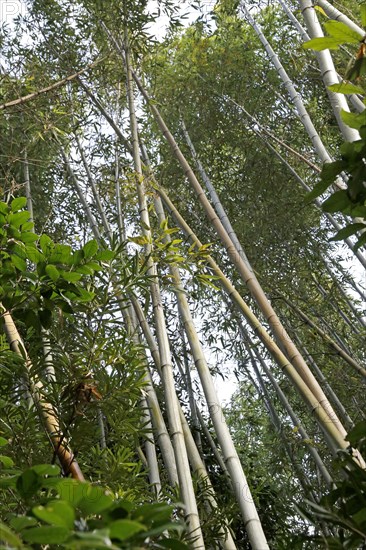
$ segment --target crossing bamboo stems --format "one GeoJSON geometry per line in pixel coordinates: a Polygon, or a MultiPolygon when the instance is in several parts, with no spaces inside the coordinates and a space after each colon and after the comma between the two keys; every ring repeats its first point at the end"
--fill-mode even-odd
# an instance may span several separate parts
{"type": "Polygon", "coordinates": [[[205,548],[189,465],[176,393],[167,332],[157,276],[156,267],[151,259],[151,240],[150,221],[145,193],[139,147],[137,123],[134,100],[133,79],[131,70],[127,31],[125,30],[124,38],[126,46],[125,62],[128,100],[133,158],[136,176],[136,186],[142,230],[147,240],[145,250],[149,266],[148,273],[153,278],[150,286],[151,291],[157,337],[158,342],[162,376],[167,409],[168,421],[171,434],[181,493],[185,508],[185,515],[192,548],[205,548]]]}
{"type": "MultiPolygon", "coordinates": [[[[257,318],[247,305],[239,293],[218,266],[212,257],[208,256],[207,260],[228,296],[244,316],[254,331],[265,346],[268,351],[280,367],[289,377],[312,412],[314,416],[327,433],[329,437],[339,449],[343,449],[348,446],[343,437],[339,432],[334,423],[329,421],[329,417],[318,400],[314,396],[288,359],[273,340],[257,318]]],[[[188,238],[190,238],[199,248],[202,244],[192,230],[184,220],[163,189],[159,186],[157,189],[165,205],[188,238]]]]}
{"type": "MultiPolygon", "coordinates": [[[[206,399],[211,419],[222,451],[225,464],[230,475],[236,498],[240,507],[247,533],[253,548],[260,550],[269,548],[266,539],[251,493],[249,486],[237,453],[219,400],[216,391],[212,377],[207,364],[193,320],[183,284],[181,279],[179,269],[172,263],[169,267],[173,280],[180,318],[184,327],[197,370],[206,399]]],[[[155,208],[160,222],[164,222],[165,216],[161,201],[159,197],[155,200],[155,208]]],[[[168,235],[165,240],[170,240],[168,235]]]]}
{"type": "Polygon", "coordinates": [[[148,95],[135,73],[134,78],[142,95],[148,104],[161,131],[168,142],[172,151],[179,162],[186,176],[196,193],[210,221],[215,228],[232,261],[243,281],[247,286],[270,326],[278,343],[285,351],[290,361],[296,368],[298,372],[328,416],[328,421],[332,422],[343,438],[347,435],[345,430],[322,390],[295,345],[289,337],[254,274],[240,256],[215,211],[209,202],[204,191],[161,116],[156,106],[152,104],[148,95]]]}
{"type": "Polygon", "coordinates": [[[347,364],[351,366],[354,370],[364,378],[366,378],[366,369],[363,367],[356,361],[339,345],[324,331],[313,321],[297,306],[293,302],[287,298],[281,293],[277,292],[277,293],[288,305],[292,309],[304,320],[304,322],[319,334],[324,341],[340,356],[345,360],[347,364]]]}
{"type": "MultiPolygon", "coordinates": [[[[173,448],[171,442],[154,388],[148,371],[146,361],[146,368],[144,376],[145,387],[149,409],[157,440],[160,449],[167,473],[170,485],[174,487],[178,483],[178,479],[173,448]]],[[[68,166],[68,171],[72,181],[77,191],[86,215],[90,228],[94,228],[94,234],[98,242],[101,242],[101,237],[97,223],[88,205],[85,197],[69,161],[64,152],[64,160],[67,160],[68,166]]],[[[134,333],[135,327],[132,321],[131,317],[126,316],[126,309],[123,305],[124,299],[120,299],[122,315],[125,317],[126,326],[134,333]]],[[[102,220],[106,218],[101,202],[99,201],[96,206],[102,220]]],[[[104,227],[107,234],[111,234],[108,230],[109,224],[104,227]]],[[[148,452],[148,458],[154,458],[152,454],[148,452]]],[[[136,305],[137,300],[134,298],[130,298],[136,305]]],[[[115,280],[114,285],[118,287],[115,280]]],[[[156,468],[153,464],[152,469],[156,468]]]]}

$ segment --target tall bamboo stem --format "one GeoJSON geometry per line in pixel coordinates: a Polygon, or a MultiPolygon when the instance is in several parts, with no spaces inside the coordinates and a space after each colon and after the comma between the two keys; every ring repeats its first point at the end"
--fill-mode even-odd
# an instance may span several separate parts
{"type": "Polygon", "coordinates": [[[282,346],[290,360],[294,365],[298,372],[327,414],[329,419],[344,438],[346,434],[345,430],[322,390],[293,342],[287,334],[283,326],[253,273],[240,256],[237,251],[216,213],[207,199],[205,194],[193,171],[178,146],[155,105],[151,103],[148,95],[135,73],[134,78],[142,94],[149,106],[163,134],[180,164],[188,180],[194,189],[210,221],[214,226],[232,261],[239,273],[243,281],[247,286],[269,324],[280,346],[282,346]]]}
{"type": "Polygon", "coordinates": [[[151,259],[151,236],[149,214],[145,194],[139,148],[137,124],[134,101],[133,80],[130,64],[130,56],[128,45],[127,31],[125,30],[126,55],[125,59],[127,90],[134,166],[136,174],[136,186],[139,205],[139,211],[142,229],[148,243],[145,248],[149,266],[148,272],[152,279],[151,286],[150,284],[159,350],[169,426],[170,427],[181,493],[185,507],[185,515],[188,526],[188,531],[191,541],[192,548],[205,548],[199,517],[184,439],[176,394],[167,332],[164,313],[162,305],[159,286],[157,282],[157,273],[156,268],[151,259]]]}
{"type": "MultiPolygon", "coordinates": [[[[307,404],[317,420],[337,447],[341,449],[346,448],[347,444],[333,423],[329,421],[329,417],[290,362],[271,338],[265,329],[244,301],[241,296],[212,258],[208,255],[207,260],[214,273],[219,279],[221,285],[229,297],[246,319],[266,348],[280,367],[288,376],[304,400],[307,404]]],[[[158,187],[158,191],[164,203],[186,235],[189,238],[199,247],[203,245],[182,217],[165,192],[161,187],[158,187]]]]}
{"type": "Polygon", "coordinates": [[[2,316],[4,329],[10,349],[25,361],[25,365],[30,379],[31,389],[31,393],[35,403],[43,420],[44,425],[54,449],[55,453],[59,460],[65,475],[71,474],[73,478],[81,481],[85,481],[84,477],[74,456],[65,439],[62,435],[60,427],[55,410],[51,404],[43,401],[42,394],[42,384],[39,380],[35,381],[31,380],[30,372],[32,365],[28,354],[10,313],[4,310],[2,316]]]}
{"type": "MultiPolygon", "coordinates": [[[[216,391],[213,380],[208,367],[193,320],[184,287],[182,283],[179,270],[175,265],[171,264],[168,268],[173,278],[180,317],[185,330],[206,399],[211,419],[221,447],[226,467],[230,474],[236,497],[241,510],[246,531],[253,548],[260,550],[269,548],[263,530],[251,493],[249,486],[238,456],[219,400],[216,391]]],[[[165,216],[160,197],[155,199],[155,208],[160,222],[164,222],[165,216]]],[[[165,240],[170,240],[168,235],[165,240]]]]}

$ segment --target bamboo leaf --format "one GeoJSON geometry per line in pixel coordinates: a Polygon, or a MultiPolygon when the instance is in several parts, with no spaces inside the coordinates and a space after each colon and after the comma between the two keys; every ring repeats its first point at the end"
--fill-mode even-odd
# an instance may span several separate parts
{"type": "Polygon", "coordinates": [[[85,258],[90,258],[94,256],[98,250],[98,244],[96,240],[94,239],[85,244],[83,248],[85,258]]]}
{"type": "Polygon", "coordinates": [[[60,273],[54,265],[50,264],[51,265],[47,265],[45,269],[46,274],[55,282],[59,279],[60,275],[60,273]]]}
{"type": "Polygon", "coordinates": [[[356,129],[360,129],[361,127],[366,125],[366,110],[365,110],[361,113],[351,113],[342,109],[341,112],[341,117],[344,123],[351,127],[352,128],[356,129]]]}
{"type": "Polygon", "coordinates": [[[310,40],[303,44],[303,49],[312,49],[316,51],[321,51],[325,49],[338,49],[343,42],[343,41],[336,38],[330,37],[319,37],[310,40]]]}
{"type": "Polygon", "coordinates": [[[337,232],[338,233],[329,240],[331,241],[336,241],[345,239],[363,229],[365,229],[365,224],[361,223],[355,223],[347,226],[348,227],[343,228],[337,232]]]}
{"type": "Polygon", "coordinates": [[[54,244],[52,240],[47,235],[43,234],[40,238],[39,243],[40,246],[42,251],[44,254],[48,254],[51,248],[52,249],[54,246],[54,244]]]}
{"type": "Polygon", "coordinates": [[[82,278],[82,274],[74,272],[69,272],[61,271],[60,269],[60,274],[63,279],[69,282],[73,283],[77,282],[82,278]]]}
{"type": "Polygon", "coordinates": [[[167,540],[163,540],[159,541],[159,545],[164,548],[167,548],[171,550],[188,550],[188,546],[179,540],[177,539],[165,539],[167,540]]]}
{"type": "Polygon", "coordinates": [[[321,7],[317,5],[316,6],[315,4],[314,9],[320,13],[325,17],[328,18],[328,17],[322,7],[321,7]]]}
{"type": "Polygon", "coordinates": [[[15,254],[12,254],[10,257],[12,263],[16,268],[17,269],[22,272],[25,271],[27,267],[26,262],[24,259],[15,254]]]}
{"type": "Polygon", "coordinates": [[[355,31],[349,27],[344,23],[340,21],[331,20],[324,23],[324,26],[327,32],[330,36],[343,41],[341,43],[353,43],[358,44],[363,38],[355,31]]]}
{"type": "Polygon", "coordinates": [[[342,211],[346,208],[351,204],[352,204],[349,198],[346,190],[342,190],[334,193],[323,203],[323,210],[327,212],[333,212],[342,211]]]}
{"type": "Polygon", "coordinates": [[[0,455],[0,461],[6,469],[7,468],[11,468],[13,465],[14,467],[14,462],[10,457],[2,455],[0,455]]]}
{"type": "Polygon", "coordinates": [[[94,514],[99,513],[109,508],[113,505],[113,495],[106,489],[92,485],[88,485],[85,490],[82,498],[78,503],[78,508],[85,514],[94,514]]]}
{"type": "Polygon", "coordinates": [[[48,502],[46,506],[37,506],[32,508],[32,511],[35,516],[47,523],[57,526],[65,527],[69,529],[73,528],[75,517],[75,511],[68,502],[60,500],[54,500],[48,502]]]}
{"type": "Polygon", "coordinates": [[[26,528],[31,527],[37,524],[37,520],[33,517],[27,516],[16,516],[18,517],[13,517],[10,522],[10,526],[18,532],[21,531],[26,528]]]}
{"type": "Polygon", "coordinates": [[[20,228],[21,225],[29,220],[29,212],[27,211],[20,211],[22,212],[18,212],[10,214],[9,215],[8,219],[10,224],[17,228],[20,228]]]}
{"type": "Polygon", "coordinates": [[[4,544],[5,544],[5,548],[22,548],[23,546],[22,542],[21,541],[17,535],[8,527],[4,524],[0,522],[0,542],[4,544]]]}
{"type": "Polygon", "coordinates": [[[363,2],[360,6],[360,10],[361,20],[362,26],[365,27],[366,25],[366,4],[364,3],[363,2]]]}
{"type": "Polygon", "coordinates": [[[357,250],[362,246],[366,245],[366,233],[363,233],[363,234],[358,240],[354,246],[354,249],[357,250]]]}
{"type": "MultiPolygon", "coordinates": [[[[32,243],[38,240],[38,235],[35,234],[31,232],[22,232],[20,238],[20,240],[24,243],[32,243]]],[[[26,224],[23,224],[22,228],[24,229],[24,225],[26,224]]]]}
{"type": "Polygon", "coordinates": [[[337,93],[348,94],[360,94],[364,95],[365,94],[365,90],[360,86],[355,85],[349,82],[340,82],[342,83],[335,84],[328,86],[328,89],[332,91],[337,93]]]}
{"type": "Polygon", "coordinates": [[[329,182],[325,180],[320,180],[314,187],[311,192],[308,193],[305,198],[306,202],[311,202],[316,198],[324,193],[329,186],[330,186],[332,182],[329,182]]]}
{"type": "Polygon", "coordinates": [[[31,469],[27,469],[19,477],[16,484],[17,489],[23,498],[27,499],[35,493],[41,486],[40,479],[36,472],[31,469]]]}

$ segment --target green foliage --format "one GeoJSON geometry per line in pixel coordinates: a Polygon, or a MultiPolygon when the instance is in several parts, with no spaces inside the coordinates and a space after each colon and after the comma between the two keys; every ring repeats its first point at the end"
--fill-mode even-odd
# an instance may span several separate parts
{"type": "Polygon", "coordinates": [[[329,549],[354,549],[363,548],[366,543],[366,471],[359,463],[355,457],[351,447],[358,449],[361,455],[365,456],[366,446],[366,421],[361,421],[346,435],[350,445],[349,450],[340,451],[335,463],[340,479],[335,482],[335,487],[327,494],[322,497],[319,504],[307,501],[307,507],[299,507],[300,512],[309,520],[313,522],[320,521],[329,527],[329,532],[334,532],[333,536],[323,537],[309,537],[308,540],[321,542],[329,549]]]}
{"type": "MultiPolygon", "coordinates": [[[[173,550],[184,550],[189,548],[180,539],[184,530],[182,521],[172,520],[179,512],[180,505],[167,505],[163,503],[147,504],[137,506],[132,502],[115,498],[111,491],[101,486],[69,479],[60,479],[60,469],[56,466],[47,464],[35,466],[24,471],[13,469],[2,459],[4,470],[0,470],[0,486],[6,490],[19,505],[19,499],[24,502],[25,510],[22,514],[10,512],[6,518],[8,525],[0,522],[0,542],[7,548],[38,548],[38,544],[47,544],[49,548],[79,549],[84,548],[137,548],[169,548],[173,550]]],[[[0,445],[5,446],[8,442],[2,437],[0,445]]]]}
{"type": "MultiPolygon", "coordinates": [[[[364,161],[366,150],[366,109],[360,113],[352,113],[342,110],[340,116],[346,125],[359,131],[361,139],[351,143],[347,142],[340,147],[340,160],[324,165],[321,174],[321,180],[307,196],[307,200],[312,200],[322,194],[335,182],[336,178],[343,177],[347,184],[347,189],[335,192],[323,202],[323,211],[332,213],[337,212],[353,217],[366,218],[366,173],[364,161]]],[[[365,39],[342,22],[336,21],[328,21],[324,25],[330,37],[311,39],[303,47],[319,50],[330,48],[338,49],[341,44],[361,44],[355,59],[351,61],[346,74],[346,79],[359,81],[366,73],[366,53],[365,39]]],[[[366,244],[366,237],[364,233],[366,222],[361,221],[347,226],[335,235],[331,240],[341,240],[356,234],[360,235],[354,247],[355,251],[366,244]]],[[[331,91],[346,94],[360,94],[365,95],[365,90],[363,86],[353,84],[345,81],[328,87],[331,91]]]]}
{"type": "Polygon", "coordinates": [[[0,203],[0,241],[1,245],[0,264],[1,273],[0,280],[0,299],[6,309],[19,312],[27,324],[40,331],[41,327],[50,328],[52,313],[57,307],[66,313],[73,313],[74,304],[80,305],[89,303],[96,296],[91,288],[85,287],[82,280],[87,275],[91,276],[103,269],[104,252],[99,250],[96,241],[90,241],[82,249],[73,251],[69,245],[55,244],[45,233],[40,237],[33,232],[33,223],[29,221],[29,213],[24,209],[27,200],[20,196],[9,204],[0,203]],[[26,301],[27,307],[23,306],[26,301]]]}

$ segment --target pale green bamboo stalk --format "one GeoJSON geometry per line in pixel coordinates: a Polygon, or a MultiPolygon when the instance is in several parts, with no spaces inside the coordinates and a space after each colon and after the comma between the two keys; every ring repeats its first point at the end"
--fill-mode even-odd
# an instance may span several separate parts
{"type": "Polygon", "coordinates": [[[180,359],[176,353],[175,360],[179,369],[182,377],[186,380],[186,390],[188,395],[190,411],[190,416],[193,432],[194,439],[201,456],[202,456],[202,446],[200,430],[200,425],[197,413],[197,406],[195,398],[190,370],[190,364],[187,355],[187,351],[185,338],[184,327],[181,327],[180,332],[181,342],[182,340],[184,369],[181,364],[180,359]]]}
{"type": "Polygon", "coordinates": [[[217,447],[214,441],[202,415],[199,409],[197,407],[197,415],[199,420],[205,437],[216,459],[218,464],[223,472],[226,476],[229,481],[231,482],[230,476],[220,451],[217,447]]]}
{"type": "MultiPolygon", "coordinates": [[[[147,398],[153,424],[156,434],[157,441],[160,448],[170,484],[174,487],[178,483],[178,479],[173,449],[168,432],[166,428],[163,416],[161,412],[159,403],[149,375],[146,371],[143,378],[146,385],[147,398]]],[[[96,221],[87,203],[82,190],[79,185],[79,196],[89,223],[90,227],[94,227],[94,233],[99,243],[101,238],[96,221]]],[[[123,306],[124,299],[121,299],[121,311],[124,316],[127,328],[128,326],[133,334],[134,328],[131,319],[126,318],[126,310],[123,306]]],[[[96,204],[100,215],[103,219],[103,208],[100,202],[96,204]]],[[[73,183],[77,182],[76,178],[73,172],[73,183]]]]}
{"type": "MultiPolygon", "coordinates": [[[[285,372],[299,392],[319,423],[324,429],[337,447],[343,449],[347,447],[347,443],[332,422],[329,422],[329,417],[319,402],[314,396],[293,366],[272,339],[237,291],[212,258],[208,255],[207,260],[228,296],[238,308],[279,366],[285,372]]],[[[164,203],[186,235],[189,238],[200,248],[202,244],[182,217],[165,192],[161,187],[158,187],[158,191],[164,203]]]]}
{"type": "MultiPolygon", "coordinates": [[[[340,93],[331,92],[328,87],[339,82],[338,76],[336,72],[330,51],[328,50],[316,51],[314,52],[318,62],[324,84],[327,90],[331,105],[339,127],[343,136],[346,141],[352,142],[360,139],[359,132],[345,124],[341,117],[341,110],[349,112],[349,107],[346,99],[344,95],[340,93]]],[[[310,38],[324,37],[323,32],[311,0],[299,0],[300,9],[306,24],[310,38]]]]}
{"type": "MultiPolygon", "coordinates": [[[[176,485],[178,480],[173,449],[170,440],[155,392],[152,385],[149,375],[145,373],[144,378],[149,406],[154,427],[156,434],[157,440],[161,450],[163,459],[167,472],[169,481],[172,486],[176,485]]],[[[73,175],[72,179],[73,183],[77,185],[78,189],[78,194],[82,204],[89,223],[90,227],[94,229],[94,234],[99,243],[101,238],[96,221],[88,205],[82,190],[79,185],[69,163],[70,169],[68,174],[73,175]]],[[[95,204],[103,220],[103,208],[100,202],[95,204]]],[[[126,325],[130,327],[132,332],[135,331],[131,320],[125,318],[126,325]]],[[[121,307],[122,315],[126,316],[126,309],[121,307]]],[[[153,454],[149,454],[153,459],[153,454]]],[[[153,464],[153,469],[155,468],[153,464]]]]}
{"type": "MultiPolygon", "coordinates": [[[[224,461],[231,478],[236,498],[240,507],[248,536],[253,548],[261,549],[269,548],[266,539],[251,493],[249,486],[238,456],[219,400],[216,391],[212,377],[207,364],[193,320],[190,310],[184,287],[181,280],[179,270],[174,264],[170,264],[169,269],[173,279],[180,317],[186,333],[197,370],[206,399],[210,415],[223,455],[224,461]]],[[[160,224],[165,220],[165,216],[160,198],[155,198],[155,208],[160,224]]],[[[169,241],[169,236],[164,240],[169,241]]]]}
{"type": "MultiPolygon", "coordinates": [[[[214,490],[209,479],[206,469],[182,409],[178,401],[179,412],[182,424],[189,461],[194,471],[200,478],[203,483],[203,488],[208,487],[211,489],[205,495],[210,506],[217,509],[217,503],[214,496],[214,490]]],[[[162,377],[160,356],[159,354],[158,347],[152,334],[141,307],[138,301],[134,301],[135,311],[141,327],[143,327],[143,332],[156,367],[161,379],[162,377]]],[[[235,549],[236,547],[231,535],[226,529],[222,530],[220,527],[220,532],[222,536],[222,545],[225,550],[235,549]]]]}
{"type": "MultiPolygon", "coordinates": [[[[45,373],[47,378],[50,383],[56,382],[56,377],[53,362],[51,346],[50,345],[48,331],[41,327],[41,335],[43,348],[43,352],[45,363],[45,373]]],[[[27,148],[24,151],[24,161],[23,165],[25,184],[25,191],[27,202],[27,208],[29,215],[29,221],[34,222],[33,205],[30,177],[29,165],[27,153],[27,148]]],[[[34,228],[33,226],[32,232],[34,232],[34,228]]]]}
{"type": "MultiPolygon", "coordinates": [[[[117,139],[115,145],[115,175],[114,173],[115,181],[116,198],[117,214],[117,221],[121,240],[125,240],[126,233],[122,209],[122,203],[120,187],[120,168],[119,164],[118,143],[118,138],[116,135],[117,139]]],[[[118,125],[118,116],[120,92],[120,83],[118,83],[116,118],[118,125]]]]}
{"type": "Polygon", "coordinates": [[[112,232],[103,207],[102,206],[96,184],[88,164],[82,147],[77,135],[75,134],[76,143],[87,177],[90,186],[92,190],[93,195],[96,207],[101,217],[103,227],[109,241],[111,240],[112,236],[112,232]]]}
{"type": "MultiPolygon", "coordinates": [[[[146,457],[148,468],[149,480],[150,484],[153,488],[156,497],[160,496],[161,490],[161,483],[158,463],[155,445],[153,441],[146,437],[145,442],[145,449],[146,457]]],[[[151,421],[151,416],[146,398],[142,398],[141,402],[142,408],[144,412],[144,422],[147,428],[148,432],[153,433],[151,421]]]]}
{"type": "Polygon", "coordinates": [[[107,447],[107,443],[106,438],[104,420],[103,415],[101,410],[99,406],[97,410],[99,428],[100,432],[100,445],[101,449],[105,449],[107,447]]]}
{"type": "Polygon", "coordinates": [[[25,185],[25,193],[27,201],[27,209],[29,213],[29,221],[33,222],[34,220],[33,209],[33,203],[31,193],[30,179],[29,168],[28,158],[27,154],[27,150],[25,147],[24,152],[24,157],[23,166],[25,185]]]}
{"type": "MultiPolygon", "coordinates": [[[[290,8],[289,8],[284,0],[278,0],[282,8],[299,33],[304,43],[311,39],[306,31],[294,15],[290,8]]],[[[365,106],[362,101],[358,97],[358,96],[354,94],[349,94],[351,95],[346,94],[349,98],[351,102],[358,112],[362,112],[365,108],[365,106]]],[[[341,77],[337,72],[336,75],[338,82],[342,82],[343,79],[341,77]]],[[[327,90],[330,99],[332,102],[332,96],[329,90],[327,90]]]]}
{"type": "Polygon", "coordinates": [[[315,150],[322,162],[331,162],[332,160],[315,128],[300,96],[287,73],[283,67],[279,59],[261,30],[245,6],[243,1],[239,4],[246,19],[255,32],[262,43],[267,53],[270,60],[273,64],[292,100],[298,112],[300,119],[306,130],[315,150]]]}
{"type": "Polygon", "coordinates": [[[134,78],[144,98],[148,104],[163,134],[180,164],[188,180],[194,189],[210,221],[215,228],[231,259],[242,279],[250,291],[271,327],[278,342],[285,350],[291,362],[293,362],[298,372],[328,416],[330,420],[344,439],[346,432],[322,390],[292,341],[289,337],[259,283],[245,263],[237,252],[230,238],[207,198],[196,177],[162,118],[155,104],[152,104],[148,95],[137,76],[133,73],[134,78]]]}
{"type": "Polygon", "coordinates": [[[150,222],[144,187],[142,168],[140,157],[137,124],[134,100],[133,79],[131,71],[127,31],[125,30],[124,38],[126,46],[125,62],[128,100],[133,156],[136,178],[136,185],[139,207],[139,212],[143,233],[146,237],[147,243],[145,250],[149,266],[148,273],[153,278],[150,284],[161,367],[168,419],[174,450],[180,489],[185,507],[185,516],[188,527],[188,533],[192,548],[205,548],[189,465],[176,394],[168,338],[165,321],[165,317],[162,305],[159,286],[157,282],[157,273],[156,268],[151,259],[151,244],[152,238],[150,228],[150,222]]]}
{"type": "Polygon", "coordinates": [[[321,7],[329,18],[339,21],[345,24],[352,30],[356,32],[360,35],[360,41],[365,36],[366,32],[349,18],[326,0],[317,0],[317,5],[321,7]]]}
{"type": "Polygon", "coordinates": [[[76,176],[71,166],[71,164],[65,152],[62,147],[60,147],[61,153],[69,176],[76,190],[88,220],[90,226],[96,240],[100,241],[101,237],[98,226],[94,217],[87,202],[83,192],[79,184],[76,176]]]}

